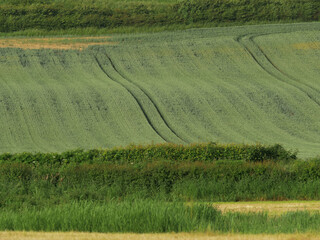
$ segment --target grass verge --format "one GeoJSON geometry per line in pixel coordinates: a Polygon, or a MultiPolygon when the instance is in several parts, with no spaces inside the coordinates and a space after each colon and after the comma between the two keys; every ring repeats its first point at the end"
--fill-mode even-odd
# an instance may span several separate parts
{"type": "Polygon", "coordinates": [[[312,213],[305,211],[288,212],[279,216],[269,216],[267,212],[259,213],[234,213],[230,212],[223,214],[215,208],[207,204],[201,204],[187,205],[177,202],[169,203],[150,201],[116,202],[112,201],[105,204],[100,204],[89,202],[80,202],[52,207],[47,207],[41,210],[33,209],[25,209],[19,212],[5,211],[0,212],[0,230],[27,231],[68,231],[101,232],[132,232],[139,233],[184,232],[224,232],[261,234],[296,233],[319,232],[320,217],[320,213],[312,213]]]}

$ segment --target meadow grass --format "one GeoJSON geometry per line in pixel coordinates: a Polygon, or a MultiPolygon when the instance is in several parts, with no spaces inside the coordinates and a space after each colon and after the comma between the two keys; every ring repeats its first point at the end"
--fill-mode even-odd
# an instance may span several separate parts
{"type": "Polygon", "coordinates": [[[261,234],[262,233],[294,233],[315,232],[319,232],[320,217],[320,213],[310,213],[306,211],[289,212],[278,216],[268,216],[268,212],[260,213],[227,213],[223,214],[219,211],[211,206],[202,204],[200,205],[196,204],[189,206],[177,202],[171,203],[148,201],[142,201],[123,202],[109,202],[105,204],[98,204],[90,202],[79,202],[52,207],[47,207],[41,210],[29,209],[25,209],[19,212],[14,212],[9,210],[5,210],[0,213],[0,230],[31,231],[75,231],[98,232],[134,232],[138,233],[157,232],[224,232],[261,234]]]}

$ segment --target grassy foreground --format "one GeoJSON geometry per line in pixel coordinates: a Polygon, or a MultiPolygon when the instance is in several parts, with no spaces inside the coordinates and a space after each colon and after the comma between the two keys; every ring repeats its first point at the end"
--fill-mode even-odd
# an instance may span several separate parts
{"type": "Polygon", "coordinates": [[[134,232],[138,233],[157,232],[223,232],[246,233],[288,233],[319,232],[320,213],[312,213],[305,211],[290,212],[277,216],[268,216],[268,212],[258,213],[234,213],[230,212],[223,214],[218,210],[209,205],[203,204],[186,205],[177,202],[171,203],[138,200],[127,202],[109,202],[106,204],[101,204],[86,202],[81,202],[51,207],[47,207],[41,210],[32,209],[25,209],[19,212],[14,212],[9,210],[5,210],[0,213],[0,230],[31,231],[73,231],[96,232],[134,232]]]}
{"type": "Polygon", "coordinates": [[[101,151],[76,151],[59,154],[1,154],[0,171],[0,230],[29,231],[62,231],[158,233],[163,232],[198,232],[249,233],[253,234],[270,233],[306,233],[319,231],[320,213],[316,204],[307,208],[298,202],[288,210],[289,203],[283,203],[281,207],[271,204],[271,206],[252,211],[246,211],[243,206],[251,203],[217,204],[205,203],[211,201],[226,201],[280,199],[320,199],[319,192],[320,166],[318,158],[307,161],[298,159],[280,146],[220,145],[212,144],[206,145],[163,145],[115,149],[104,156],[101,151]],[[265,152],[275,159],[265,161],[265,152]],[[179,155],[189,157],[182,160],[173,158],[179,155]],[[223,155],[215,155],[216,151],[223,151],[223,155]],[[145,157],[146,153],[152,153],[153,157],[145,157]],[[127,160],[128,155],[132,156],[132,162],[127,160]],[[273,210],[284,212],[275,215],[273,210]],[[219,156],[222,158],[211,158],[207,156],[219,156]],[[119,160],[113,157],[119,155],[119,160]],[[255,158],[246,158],[253,155],[255,158]]]}

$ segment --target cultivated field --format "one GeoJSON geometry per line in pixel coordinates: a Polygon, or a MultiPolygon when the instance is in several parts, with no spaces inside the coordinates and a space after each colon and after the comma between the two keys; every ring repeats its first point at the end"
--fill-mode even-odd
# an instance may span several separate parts
{"type": "Polygon", "coordinates": [[[320,141],[320,67],[319,63],[320,49],[319,23],[304,23],[300,24],[268,25],[192,30],[167,33],[104,36],[98,38],[21,38],[0,38],[0,152],[43,151],[61,151],[78,148],[91,148],[123,146],[133,143],[137,144],[170,142],[179,143],[206,142],[266,143],[268,144],[279,143],[290,149],[300,149],[300,157],[314,156],[319,153],[320,141]]]}

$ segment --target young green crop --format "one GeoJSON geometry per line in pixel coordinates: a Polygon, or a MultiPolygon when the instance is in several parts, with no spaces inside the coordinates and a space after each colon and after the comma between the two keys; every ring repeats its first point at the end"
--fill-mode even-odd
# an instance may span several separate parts
{"type": "Polygon", "coordinates": [[[299,24],[267,25],[193,30],[151,34],[115,35],[107,40],[105,46],[89,46],[81,51],[77,50],[44,49],[15,49],[7,45],[0,49],[0,152],[21,152],[25,151],[58,152],[79,148],[89,149],[143,144],[171,142],[180,144],[204,142],[280,144],[289,149],[299,149],[300,157],[316,156],[320,145],[319,100],[319,65],[316,61],[319,57],[319,22],[299,24]]]}

